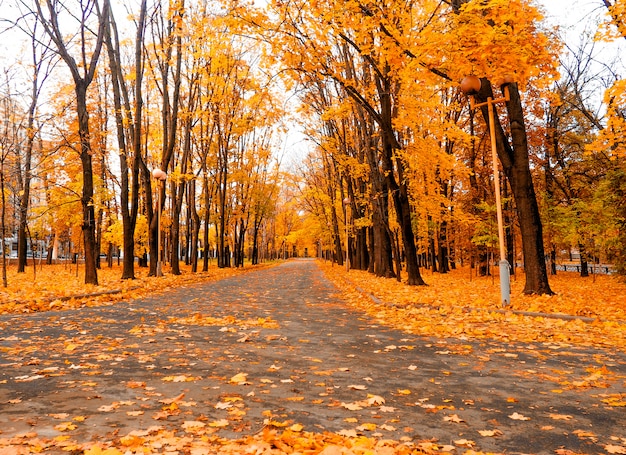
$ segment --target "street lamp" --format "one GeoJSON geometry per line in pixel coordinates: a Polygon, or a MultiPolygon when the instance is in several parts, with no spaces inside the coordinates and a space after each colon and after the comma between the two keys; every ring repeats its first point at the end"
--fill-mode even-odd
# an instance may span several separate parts
{"type": "Polygon", "coordinates": [[[346,271],[350,271],[349,243],[349,223],[350,225],[349,218],[350,214],[349,210],[351,201],[349,197],[346,197],[343,201],[345,208],[346,217],[345,218],[345,226],[346,248],[346,271]]]}
{"type": "Polygon", "coordinates": [[[461,90],[470,97],[470,106],[471,110],[484,106],[488,107],[490,138],[492,153],[492,161],[497,214],[500,257],[499,267],[500,275],[501,301],[503,306],[508,306],[510,302],[510,265],[506,258],[503,218],[501,203],[499,178],[498,171],[498,160],[496,142],[494,104],[507,103],[510,99],[508,84],[512,82],[511,78],[507,76],[503,80],[504,85],[503,90],[504,96],[496,99],[488,97],[486,102],[475,104],[473,95],[479,92],[481,87],[481,80],[475,76],[466,76],[461,83],[461,90]]]}
{"type": "MultiPolygon", "coordinates": [[[[157,192],[157,258],[156,276],[163,276],[162,267],[161,235],[161,189],[159,184],[157,192]]],[[[164,183],[167,177],[167,173],[158,168],[157,168],[152,171],[152,176],[159,182],[164,183]]]]}

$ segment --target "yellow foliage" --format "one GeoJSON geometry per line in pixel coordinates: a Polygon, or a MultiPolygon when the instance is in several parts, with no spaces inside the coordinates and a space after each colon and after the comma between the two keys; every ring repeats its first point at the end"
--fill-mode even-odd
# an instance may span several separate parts
{"type": "MultiPolygon", "coordinates": [[[[119,301],[133,299],[163,291],[173,286],[196,282],[215,280],[249,271],[271,266],[273,264],[264,264],[242,268],[210,268],[209,272],[192,273],[189,266],[181,264],[182,275],[178,276],[169,273],[169,266],[164,266],[164,277],[148,277],[148,268],[135,268],[136,280],[120,280],[123,266],[115,264],[110,269],[105,263],[98,273],[100,286],[84,285],[84,265],[67,263],[49,265],[37,263],[35,273],[32,263],[25,272],[18,274],[16,265],[12,263],[7,269],[8,288],[0,288],[0,313],[27,313],[52,310],[71,309],[111,304],[119,301]]],[[[273,321],[263,320],[249,323],[264,326],[272,326],[273,321]]]]}
{"type": "Polygon", "coordinates": [[[469,268],[456,269],[444,275],[422,271],[428,286],[408,286],[395,280],[376,277],[367,272],[355,270],[346,272],[344,268],[321,263],[326,275],[338,285],[353,304],[366,311],[377,320],[410,332],[426,336],[488,338],[507,340],[570,343],[616,347],[626,347],[626,284],[611,276],[600,275],[593,278],[581,278],[575,273],[560,273],[549,280],[556,295],[523,295],[524,282],[523,272],[519,271],[512,279],[511,288],[512,304],[504,310],[500,304],[499,278],[470,276],[469,268]],[[586,318],[594,318],[593,322],[568,318],[562,315],[586,318]],[[363,295],[376,297],[383,304],[377,304],[363,295]],[[526,313],[536,313],[554,317],[534,317],[526,313]]]}

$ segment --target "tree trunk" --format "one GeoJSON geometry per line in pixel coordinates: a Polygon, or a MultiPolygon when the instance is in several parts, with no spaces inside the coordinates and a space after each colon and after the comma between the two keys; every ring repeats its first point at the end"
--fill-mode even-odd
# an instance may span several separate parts
{"type": "Polygon", "coordinates": [[[187,202],[191,213],[190,217],[192,226],[191,229],[191,243],[190,260],[192,272],[196,273],[198,269],[199,252],[198,251],[200,224],[200,218],[196,206],[196,200],[195,196],[196,192],[196,180],[194,179],[189,183],[187,202]]]}
{"type": "Polygon", "coordinates": [[[86,97],[87,93],[87,85],[84,81],[76,82],[76,97],[81,151],[80,156],[82,166],[83,186],[81,201],[83,213],[83,225],[82,225],[84,244],[85,262],[85,284],[98,284],[98,280],[96,264],[97,247],[96,240],[96,228],[95,211],[93,201],[94,190],[93,179],[92,153],[90,144],[89,119],[86,97]]]}
{"type": "MultiPolygon", "coordinates": [[[[528,149],[523,110],[517,84],[508,84],[510,99],[506,104],[510,123],[512,147],[507,139],[497,116],[495,116],[495,125],[497,149],[499,158],[506,176],[510,184],[515,201],[522,239],[522,244],[526,282],[524,289],[524,294],[554,294],[549,285],[543,242],[542,224],[530,169],[528,149]]],[[[490,82],[486,79],[481,79],[481,89],[476,96],[476,101],[480,103],[486,102],[489,97],[493,98],[493,92],[490,82]]],[[[489,115],[487,106],[482,106],[481,111],[487,125],[489,125],[489,115]]]]}
{"type": "Polygon", "coordinates": [[[580,276],[583,277],[588,277],[589,275],[588,258],[585,245],[579,241],[578,245],[580,261],[580,276]]]}

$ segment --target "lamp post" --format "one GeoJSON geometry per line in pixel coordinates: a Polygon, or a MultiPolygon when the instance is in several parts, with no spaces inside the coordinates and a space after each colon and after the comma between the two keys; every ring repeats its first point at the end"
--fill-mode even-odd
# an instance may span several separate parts
{"type": "Polygon", "coordinates": [[[346,271],[350,271],[349,243],[349,224],[350,224],[349,220],[350,212],[349,214],[350,205],[351,201],[349,197],[346,197],[343,201],[345,208],[346,217],[345,218],[345,226],[346,248],[346,271]]]}
{"type": "Polygon", "coordinates": [[[161,191],[160,184],[165,182],[167,175],[163,170],[157,168],[152,171],[152,175],[159,183],[157,193],[157,259],[156,276],[163,276],[162,267],[161,235],[161,191]]]}
{"type": "Polygon", "coordinates": [[[461,89],[470,99],[470,106],[471,110],[484,106],[488,106],[490,140],[492,152],[492,159],[494,186],[497,214],[500,258],[499,265],[501,297],[501,302],[503,306],[507,306],[511,303],[510,294],[510,265],[506,258],[503,217],[501,203],[499,175],[498,174],[498,160],[496,142],[494,104],[507,103],[510,99],[508,86],[505,85],[513,81],[506,76],[503,81],[504,85],[504,96],[496,99],[488,97],[486,102],[475,104],[473,95],[479,92],[481,85],[481,80],[475,76],[466,76],[461,83],[461,89]]]}

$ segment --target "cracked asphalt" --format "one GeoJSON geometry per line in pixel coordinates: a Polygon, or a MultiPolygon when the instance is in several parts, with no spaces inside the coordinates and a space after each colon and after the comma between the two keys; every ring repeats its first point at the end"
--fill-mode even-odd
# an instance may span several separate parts
{"type": "Polygon", "coordinates": [[[159,426],[184,434],[186,422],[206,422],[220,437],[237,438],[258,432],[268,425],[301,424],[305,431],[362,435],[417,442],[431,441],[456,447],[456,454],[469,448],[486,452],[547,454],[588,453],[614,453],[626,444],[626,353],[547,343],[507,343],[485,340],[425,338],[380,324],[345,301],[312,260],[292,260],[281,265],[210,283],[189,285],[147,298],[114,305],[44,313],[0,316],[0,443],[17,435],[50,438],[66,435],[79,442],[113,440],[134,431],[159,426]]]}

